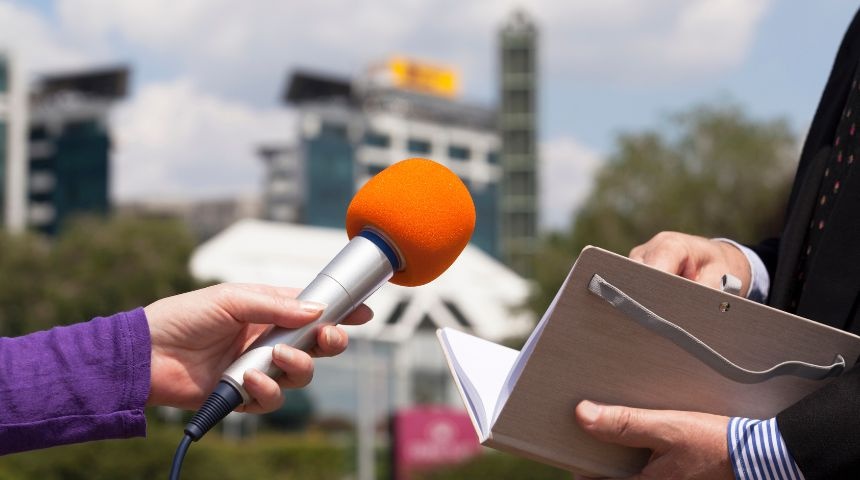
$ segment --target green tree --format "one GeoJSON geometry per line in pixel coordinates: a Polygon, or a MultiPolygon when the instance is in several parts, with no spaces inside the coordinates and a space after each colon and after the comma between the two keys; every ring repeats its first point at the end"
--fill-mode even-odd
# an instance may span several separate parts
{"type": "Polygon", "coordinates": [[[738,104],[699,106],[671,116],[659,129],[620,135],[612,152],[596,176],[593,190],[574,218],[570,231],[550,233],[543,241],[537,260],[536,285],[528,305],[539,314],[545,310],[581,249],[590,244],[623,254],[662,230],[674,230],[711,237],[724,236],[743,242],[754,242],[778,232],[797,155],[797,142],[785,120],[777,119],[763,121],[752,118],[738,104]]]}
{"type": "Polygon", "coordinates": [[[145,305],[157,299],[193,289],[198,287],[188,271],[188,262],[194,246],[194,239],[184,226],[175,221],[119,218],[106,221],[83,217],[72,222],[54,242],[32,234],[20,235],[0,234],[0,335],[13,336],[58,325],[80,322],[99,315],[107,315],[145,305]]]}
{"type": "Polygon", "coordinates": [[[32,330],[29,326],[32,320],[51,317],[51,307],[45,296],[45,285],[48,280],[46,276],[51,264],[50,245],[46,239],[33,234],[16,235],[0,232],[0,336],[15,336],[32,330]]]}

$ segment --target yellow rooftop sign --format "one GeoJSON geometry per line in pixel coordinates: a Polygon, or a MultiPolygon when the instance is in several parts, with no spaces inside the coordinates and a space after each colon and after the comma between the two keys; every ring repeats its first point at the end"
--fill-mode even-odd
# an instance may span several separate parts
{"type": "Polygon", "coordinates": [[[388,61],[387,66],[395,87],[449,98],[456,96],[459,92],[459,79],[456,71],[450,68],[400,57],[393,57],[388,61]]]}

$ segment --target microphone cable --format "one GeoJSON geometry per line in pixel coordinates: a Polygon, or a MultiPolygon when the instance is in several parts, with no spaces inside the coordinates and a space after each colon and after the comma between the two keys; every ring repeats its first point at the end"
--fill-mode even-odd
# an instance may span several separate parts
{"type": "Polygon", "coordinates": [[[174,455],[169,477],[169,480],[179,480],[182,463],[190,445],[193,440],[191,436],[185,434],[178,447],[174,455]]]}
{"type": "Polygon", "coordinates": [[[191,443],[197,441],[232,411],[243,403],[243,399],[239,391],[229,383],[222,380],[184,428],[185,435],[178,446],[174,456],[169,477],[169,480],[179,480],[182,464],[191,443]]]}

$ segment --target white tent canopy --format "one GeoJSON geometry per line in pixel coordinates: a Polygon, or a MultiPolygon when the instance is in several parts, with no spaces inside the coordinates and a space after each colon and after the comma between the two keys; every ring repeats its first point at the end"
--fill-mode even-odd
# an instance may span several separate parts
{"type": "MultiPolygon", "coordinates": [[[[366,302],[375,312],[375,319],[363,326],[351,327],[350,335],[384,341],[401,342],[411,337],[422,322],[428,320],[437,326],[449,326],[469,331],[481,337],[496,341],[510,336],[526,334],[533,324],[531,316],[517,307],[523,304],[528,293],[528,283],[511,270],[479,249],[469,245],[451,267],[437,279],[423,286],[410,288],[386,284],[366,302]]],[[[197,279],[233,282],[247,282],[299,287],[306,286],[349,240],[342,230],[244,219],[230,227],[199,247],[192,256],[191,271],[197,279]]]]}

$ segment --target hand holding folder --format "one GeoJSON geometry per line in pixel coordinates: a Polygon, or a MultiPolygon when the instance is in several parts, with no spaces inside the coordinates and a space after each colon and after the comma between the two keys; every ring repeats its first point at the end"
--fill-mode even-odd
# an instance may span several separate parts
{"type": "Polygon", "coordinates": [[[603,443],[584,432],[573,420],[573,410],[582,399],[648,409],[668,409],[767,419],[851,367],[860,354],[860,338],[657,270],[591,246],[582,252],[560,291],[520,353],[448,328],[438,334],[456,383],[483,444],[584,474],[618,477],[636,473],[646,464],[650,451],[603,443]]]}

